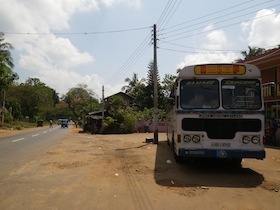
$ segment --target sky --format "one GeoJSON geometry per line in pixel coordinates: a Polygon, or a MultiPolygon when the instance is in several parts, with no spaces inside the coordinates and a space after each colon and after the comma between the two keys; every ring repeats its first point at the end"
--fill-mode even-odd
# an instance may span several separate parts
{"type": "Polygon", "coordinates": [[[248,50],[248,46],[268,49],[277,47],[280,43],[280,0],[198,0],[194,1],[186,0],[8,0],[0,0],[0,30],[5,36],[5,41],[13,45],[12,54],[15,66],[13,71],[19,75],[18,83],[24,82],[29,78],[37,78],[62,96],[72,88],[84,83],[92,91],[99,100],[102,96],[102,86],[104,86],[104,96],[107,97],[120,91],[123,86],[127,85],[125,78],[131,78],[136,73],[139,79],[146,78],[149,63],[153,61],[154,55],[154,26],[156,26],[156,36],[158,72],[161,82],[166,74],[176,75],[177,69],[190,65],[206,63],[227,63],[243,57],[240,52],[248,50]]]}

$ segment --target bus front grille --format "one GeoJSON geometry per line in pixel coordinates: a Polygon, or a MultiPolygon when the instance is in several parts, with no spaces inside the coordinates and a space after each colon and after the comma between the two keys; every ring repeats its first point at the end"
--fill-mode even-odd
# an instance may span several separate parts
{"type": "Polygon", "coordinates": [[[185,131],[205,131],[210,139],[233,139],[235,136],[236,132],[257,132],[261,131],[262,125],[261,120],[257,119],[208,119],[188,118],[184,118],[182,121],[182,129],[185,131]]]}

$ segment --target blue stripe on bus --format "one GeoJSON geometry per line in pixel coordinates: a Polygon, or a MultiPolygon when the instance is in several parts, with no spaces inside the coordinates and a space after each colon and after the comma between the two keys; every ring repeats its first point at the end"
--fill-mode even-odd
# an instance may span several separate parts
{"type": "Polygon", "coordinates": [[[249,150],[243,150],[237,149],[233,150],[221,149],[190,149],[180,148],[179,151],[179,156],[181,157],[185,157],[204,158],[222,158],[226,159],[237,158],[252,158],[261,159],[265,158],[266,155],[264,150],[253,151],[249,150]]]}
{"type": "Polygon", "coordinates": [[[229,110],[231,111],[223,110],[205,110],[176,110],[175,113],[178,114],[228,114],[259,114],[264,115],[265,112],[263,110],[261,111],[255,111],[249,110],[251,111],[245,110],[247,111],[239,110],[229,110]]]}

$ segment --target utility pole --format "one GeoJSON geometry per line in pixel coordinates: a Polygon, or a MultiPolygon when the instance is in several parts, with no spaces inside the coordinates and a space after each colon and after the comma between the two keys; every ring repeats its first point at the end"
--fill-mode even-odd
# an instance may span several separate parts
{"type": "Polygon", "coordinates": [[[154,90],[154,137],[153,142],[154,144],[158,144],[158,91],[157,70],[157,41],[156,28],[156,24],[154,24],[153,31],[153,35],[154,53],[154,63],[153,61],[154,67],[153,72],[154,90]]]}
{"type": "Polygon", "coordinates": [[[102,125],[103,127],[104,117],[104,106],[105,108],[104,101],[104,86],[102,86],[102,125]]]}
{"type": "Polygon", "coordinates": [[[1,126],[4,127],[4,117],[6,108],[5,107],[6,93],[5,89],[3,92],[3,100],[2,109],[1,118],[2,116],[1,121],[1,126]]]}

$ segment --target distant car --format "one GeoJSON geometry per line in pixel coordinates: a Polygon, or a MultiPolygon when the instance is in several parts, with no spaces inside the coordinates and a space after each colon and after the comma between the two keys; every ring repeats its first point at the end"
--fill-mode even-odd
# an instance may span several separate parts
{"type": "Polygon", "coordinates": [[[66,119],[62,119],[61,122],[61,128],[68,128],[68,120],[66,119]]]}
{"type": "Polygon", "coordinates": [[[63,119],[58,119],[58,125],[61,125],[61,123],[63,119]]]}
{"type": "Polygon", "coordinates": [[[38,120],[37,123],[37,127],[43,127],[44,121],[42,120],[38,120]]]}

